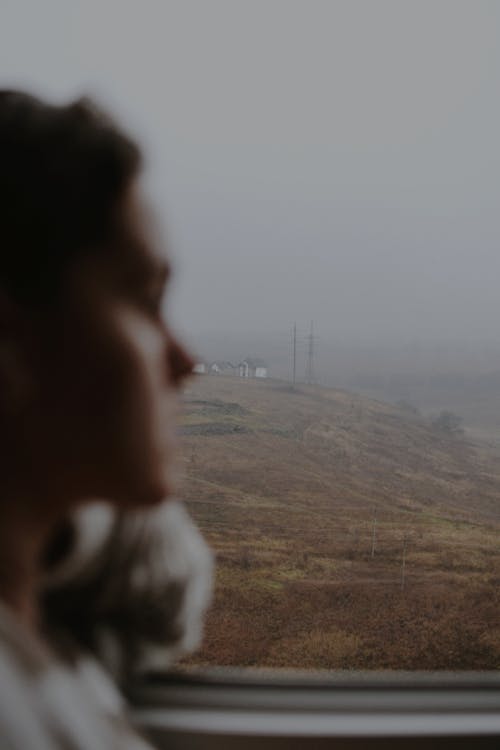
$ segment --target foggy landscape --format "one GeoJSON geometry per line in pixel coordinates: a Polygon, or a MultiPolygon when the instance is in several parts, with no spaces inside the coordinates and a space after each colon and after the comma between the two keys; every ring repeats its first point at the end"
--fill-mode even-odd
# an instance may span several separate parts
{"type": "MultiPolygon", "coordinates": [[[[322,338],[322,368],[326,380],[337,343],[372,347],[450,344],[500,347],[498,278],[500,274],[498,197],[500,176],[497,134],[500,128],[500,50],[498,39],[500,8],[487,0],[424,0],[417,2],[390,0],[317,0],[200,1],[75,3],[53,0],[29,6],[29,24],[23,3],[7,0],[1,6],[6,22],[0,25],[0,67],[3,84],[28,86],[57,98],[88,92],[125,119],[146,146],[149,186],[164,224],[177,270],[170,308],[180,326],[200,347],[209,335],[263,337],[263,345],[283,346],[294,320],[306,330],[313,319],[322,338]]],[[[408,367],[418,366],[418,357],[407,358],[408,367]]]]}
{"type": "Polygon", "coordinates": [[[168,315],[191,346],[199,363],[230,362],[235,365],[250,357],[265,361],[269,376],[261,381],[222,375],[199,376],[187,393],[183,428],[187,504],[219,555],[216,603],[199,663],[340,668],[499,668],[498,585],[500,578],[500,179],[500,4],[486,0],[209,0],[46,2],[28,5],[18,0],[3,0],[0,28],[0,85],[28,87],[59,100],[87,92],[125,121],[146,147],[146,185],[176,272],[166,302],[168,315]],[[456,415],[459,430],[440,430],[438,420],[443,411],[456,415]],[[296,390],[292,389],[294,323],[296,327],[296,390]],[[408,555],[408,577],[402,588],[402,557],[408,555]],[[384,622],[373,618],[373,612],[392,613],[384,622]],[[250,617],[259,620],[251,634],[245,624],[250,617]],[[372,551],[375,520],[377,527],[377,552],[372,551]]]}

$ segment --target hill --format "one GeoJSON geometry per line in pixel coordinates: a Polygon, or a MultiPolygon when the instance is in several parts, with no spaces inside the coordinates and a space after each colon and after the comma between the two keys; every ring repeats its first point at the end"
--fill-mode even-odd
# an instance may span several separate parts
{"type": "Polygon", "coordinates": [[[496,668],[500,666],[499,590],[500,574],[500,457],[492,447],[462,435],[444,434],[410,411],[344,391],[301,386],[294,391],[284,382],[201,376],[187,390],[184,422],[185,500],[219,557],[215,606],[209,618],[205,647],[197,657],[197,663],[324,668],[382,668],[429,669],[496,668]]]}

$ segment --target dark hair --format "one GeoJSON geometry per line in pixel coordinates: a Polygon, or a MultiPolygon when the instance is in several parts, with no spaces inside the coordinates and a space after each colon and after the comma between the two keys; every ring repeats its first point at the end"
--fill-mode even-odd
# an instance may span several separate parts
{"type": "Polygon", "coordinates": [[[118,129],[112,120],[87,99],[80,99],[66,106],[48,104],[24,92],[0,90],[0,288],[19,301],[30,304],[49,303],[57,296],[65,270],[75,257],[85,251],[100,248],[112,240],[117,205],[128,184],[140,169],[141,156],[137,145],[118,129]]]}

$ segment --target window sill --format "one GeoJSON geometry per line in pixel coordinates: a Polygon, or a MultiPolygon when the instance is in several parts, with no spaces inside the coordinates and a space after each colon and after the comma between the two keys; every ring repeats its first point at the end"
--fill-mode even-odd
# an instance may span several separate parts
{"type": "Polygon", "coordinates": [[[500,675],[496,673],[336,673],[314,674],[235,670],[211,670],[192,674],[171,674],[153,675],[130,691],[134,717],[137,724],[153,738],[159,748],[253,748],[341,748],[412,747],[500,748],[500,675]]]}

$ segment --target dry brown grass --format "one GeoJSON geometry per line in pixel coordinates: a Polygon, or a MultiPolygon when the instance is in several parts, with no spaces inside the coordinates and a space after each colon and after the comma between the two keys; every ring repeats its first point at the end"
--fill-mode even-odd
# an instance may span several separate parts
{"type": "Polygon", "coordinates": [[[439,435],[425,421],[398,408],[341,391],[305,388],[293,394],[283,383],[208,376],[196,379],[186,396],[186,424],[196,429],[185,436],[185,495],[191,511],[218,554],[218,571],[215,604],[208,618],[206,641],[195,663],[327,669],[500,669],[500,455],[464,438],[439,435]],[[402,559],[405,546],[405,578],[402,590],[402,559]],[[375,550],[372,557],[373,526],[376,513],[375,550]],[[196,435],[197,423],[206,427],[196,435]]]}

